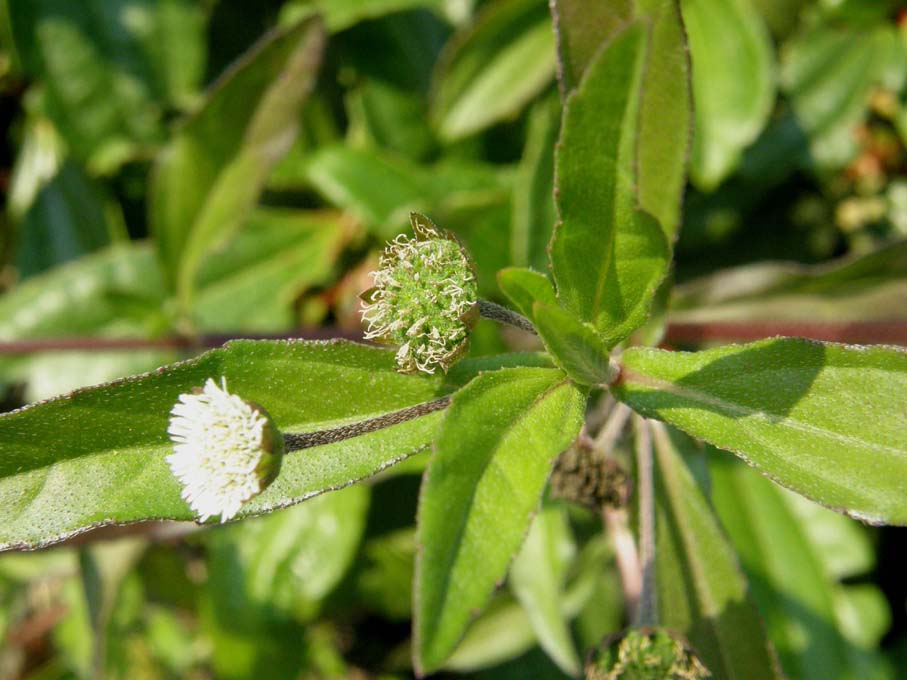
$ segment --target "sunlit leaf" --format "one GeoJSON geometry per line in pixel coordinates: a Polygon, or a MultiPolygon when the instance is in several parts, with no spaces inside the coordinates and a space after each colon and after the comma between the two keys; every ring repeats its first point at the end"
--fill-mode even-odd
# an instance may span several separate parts
{"type": "Polygon", "coordinates": [[[557,207],[560,219],[551,247],[551,262],[559,300],[565,308],[598,330],[608,347],[617,344],[645,320],[657,286],[665,274],[670,248],[665,235],[655,218],[637,209],[636,190],[634,182],[636,124],[647,34],[642,24],[634,24],[615,37],[588,68],[579,87],[568,97],[556,160],[557,207]]]}
{"type": "MultiPolygon", "coordinates": [[[[231,391],[265,407],[284,432],[312,431],[367,418],[432,399],[437,394],[439,380],[396,373],[393,352],[342,342],[274,342],[236,341],[225,347],[157,372],[80,391],[0,416],[0,548],[46,545],[96,525],[162,518],[193,519],[193,513],[180,496],[180,487],[164,459],[173,450],[167,434],[169,412],[179,395],[202,385],[208,377],[225,377],[231,391]]],[[[245,505],[239,514],[248,516],[291,505],[322,492],[345,486],[429,446],[441,414],[436,413],[370,434],[287,455],[278,477],[263,493],[245,505]]]]}
{"type": "Polygon", "coordinates": [[[435,75],[433,113],[441,136],[449,140],[462,138],[516,113],[553,78],[555,67],[554,38],[545,5],[535,0],[498,0],[480,13],[475,22],[451,43],[438,65],[435,75]]]}
{"type": "Polygon", "coordinates": [[[616,395],[641,414],[670,423],[721,448],[732,451],[777,482],[827,506],[868,523],[907,524],[907,447],[907,422],[902,415],[907,407],[907,352],[895,348],[851,346],[796,339],[781,338],[690,353],[641,348],[628,349],[622,356],[623,371],[616,387],[616,395]]]}
{"type": "Polygon", "coordinates": [[[692,63],[692,80],[695,109],[695,127],[690,175],[700,188],[711,190],[733,171],[739,162],[744,148],[753,142],[766,123],[774,101],[775,78],[770,36],[760,17],[749,0],[713,0],[707,3],[696,0],[682,0],[683,16],[689,40],[692,63]]]}
{"type": "Polygon", "coordinates": [[[767,636],[734,551],[721,529],[717,518],[699,488],[678,446],[689,446],[689,439],[675,440],[662,425],[656,423],[653,428],[655,451],[656,516],[655,525],[657,534],[656,555],[657,603],[660,624],[684,635],[715,677],[758,680],[783,679],[771,643],[767,636]]]}
{"type": "Polygon", "coordinates": [[[510,560],[520,547],[534,511],[537,507],[554,458],[575,438],[581,423],[583,395],[559,370],[520,368],[482,374],[456,395],[435,443],[435,451],[423,484],[418,519],[419,553],[415,583],[414,662],[423,672],[439,667],[454,650],[476,612],[485,607],[496,584],[504,578],[510,560]]]}
{"type": "Polygon", "coordinates": [[[197,275],[204,256],[214,245],[221,243],[238,228],[255,203],[271,169],[291,145],[298,129],[300,109],[317,73],[323,41],[321,25],[316,21],[308,21],[286,31],[271,34],[245,55],[208,94],[200,110],[188,119],[157,159],[149,200],[150,221],[155,234],[166,282],[176,292],[185,312],[190,304],[197,275]]]}

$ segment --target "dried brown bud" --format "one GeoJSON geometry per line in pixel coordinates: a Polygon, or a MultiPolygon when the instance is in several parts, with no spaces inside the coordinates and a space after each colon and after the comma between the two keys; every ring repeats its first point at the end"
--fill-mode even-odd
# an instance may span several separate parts
{"type": "Polygon", "coordinates": [[[584,442],[580,441],[562,453],[557,460],[550,481],[552,497],[567,500],[597,511],[607,507],[621,507],[625,505],[629,496],[631,484],[629,477],[617,461],[607,457],[604,453],[584,442]]]}

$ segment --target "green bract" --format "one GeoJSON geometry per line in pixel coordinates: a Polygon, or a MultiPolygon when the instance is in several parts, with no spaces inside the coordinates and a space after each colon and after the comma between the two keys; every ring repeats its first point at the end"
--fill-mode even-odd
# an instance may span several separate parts
{"type": "Polygon", "coordinates": [[[586,667],[586,680],[703,680],[713,677],[691,649],[667,631],[658,629],[629,630],[625,635],[608,639],[586,667]]]}
{"type": "Polygon", "coordinates": [[[439,229],[423,215],[411,213],[411,222],[415,239],[401,235],[388,244],[380,260],[380,268],[371,274],[376,285],[363,295],[363,321],[368,323],[365,339],[381,339],[399,345],[396,359],[401,371],[434,373],[438,366],[445,372],[468,348],[469,334],[478,316],[478,296],[475,269],[469,255],[453,235],[439,229]]]}

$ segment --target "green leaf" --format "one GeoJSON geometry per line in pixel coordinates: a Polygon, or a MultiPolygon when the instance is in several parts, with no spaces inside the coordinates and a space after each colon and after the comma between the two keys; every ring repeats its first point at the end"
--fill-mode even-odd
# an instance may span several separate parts
{"type": "Polygon", "coordinates": [[[550,82],[554,74],[556,61],[551,23],[544,5],[536,0],[498,0],[482,11],[473,24],[455,37],[439,61],[434,75],[432,111],[440,136],[447,140],[455,140],[478,132],[492,124],[515,115],[550,82]]]}
{"type": "MultiPolygon", "coordinates": [[[[469,628],[455,651],[444,664],[445,671],[470,672],[491,667],[490,673],[499,672],[500,664],[524,654],[538,643],[538,634],[526,609],[519,601],[505,591],[496,594],[487,608],[469,628]]],[[[603,575],[602,544],[598,541],[590,541],[583,550],[571,572],[575,571],[559,600],[560,615],[566,620],[572,620],[589,604],[598,580],[603,575]]],[[[561,672],[547,674],[543,672],[539,676],[545,678],[564,678],[561,672]]]]}
{"type": "MultiPolygon", "coordinates": [[[[789,41],[782,55],[780,78],[782,89],[789,98],[799,126],[807,133],[810,141],[811,162],[820,168],[843,166],[858,152],[857,139],[852,134],[852,128],[867,116],[869,99],[872,89],[886,80],[886,72],[891,62],[891,52],[902,39],[898,34],[898,29],[887,20],[868,26],[855,26],[830,19],[810,22],[789,41]]],[[[891,88],[896,91],[901,87],[896,81],[891,88]]],[[[896,71],[903,75],[903,67],[898,67],[896,71]]]]}
{"type": "Polygon", "coordinates": [[[18,227],[19,233],[16,255],[16,265],[21,278],[29,277],[109,245],[114,236],[125,236],[125,231],[114,217],[117,213],[111,209],[110,199],[99,185],[91,181],[77,165],[65,162],[57,173],[43,184],[18,227]]]}
{"type": "Polygon", "coordinates": [[[695,125],[691,169],[692,178],[698,187],[705,190],[712,190],[736,168],[740,161],[743,149],[753,142],[766,124],[774,102],[775,92],[775,78],[771,40],[767,29],[758,13],[749,0],[716,0],[704,3],[699,0],[682,0],[683,15],[689,40],[692,63],[692,80],[695,108],[695,125]]]}
{"type": "Polygon", "coordinates": [[[557,363],[573,380],[582,385],[606,384],[612,379],[608,351],[594,330],[565,311],[557,304],[552,286],[543,274],[524,269],[509,268],[500,271],[498,277],[500,287],[510,298],[521,312],[533,322],[546,347],[557,363]]]}
{"type": "MultiPolygon", "coordinates": [[[[493,166],[476,163],[449,162],[431,166],[421,165],[393,154],[371,149],[357,149],[342,144],[319,149],[309,160],[305,173],[307,182],[329,202],[349,213],[380,238],[390,239],[409,224],[409,213],[413,211],[429,214],[439,224],[450,229],[449,218],[456,215],[462,206],[487,213],[490,205],[509,202],[511,187],[506,176],[502,176],[493,166]]],[[[500,237],[499,229],[494,229],[492,246],[499,250],[507,247],[500,237]]],[[[483,253],[476,250],[477,259],[482,260],[483,253]]],[[[468,239],[469,233],[459,233],[468,239]]],[[[463,221],[475,222],[474,218],[463,221]]]]}
{"type": "Polygon", "coordinates": [[[495,586],[505,575],[512,556],[517,552],[539,501],[554,458],[573,441],[581,426],[584,395],[557,370],[521,368],[482,374],[455,395],[435,444],[435,452],[423,481],[418,518],[419,551],[415,583],[414,662],[420,673],[438,668],[454,650],[475,612],[483,610],[495,586]]]}
{"type": "Polygon", "coordinates": [[[209,258],[200,271],[198,279],[198,293],[193,312],[200,328],[206,330],[234,331],[245,329],[261,332],[288,330],[297,323],[294,306],[300,294],[308,288],[327,283],[336,266],[337,257],[348,237],[348,231],[335,213],[273,208],[260,208],[254,210],[240,232],[213,258],[209,258]]]}
{"type": "MultiPolygon", "coordinates": [[[[103,337],[140,338],[159,331],[166,323],[161,311],[163,294],[159,271],[152,251],[143,243],[130,243],[114,246],[32,278],[0,296],[0,340],[10,342],[85,335],[103,337]]],[[[129,352],[63,352],[0,356],[0,367],[6,380],[18,380],[27,382],[27,398],[34,400],[47,398],[78,387],[152,369],[174,359],[174,353],[167,351],[149,350],[129,352]]]]}
{"type": "Polygon", "coordinates": [[[644,57],[646,64],[643,70],[639,107],[636,172],[639,206],[657,218],[668,237],[675,237],[680,224],[680,209],[685,181],[685,172],[690,143],[690,123],[692,116],[690,72],[686,41],[678,0],[642,0],[636,4],[623,0],[553,0],[551,4],[558,39],[559,77],[562,94],[566,97],[580,82],[583,74],[601,49],[623,30],[634,18],[642,19],[649,28],[649,43],[644,57]]]}
{"type": "Polygon", "coordinates": [[[789,676],[806,680],[828,680],[857,677],[849,667],[847,643],[838,630],[835,611],[835,587],[795,516],[786,505],[780,489],[754,471],[724,454],[718,453],[709,460],[713,480],[712,493],[715,505],[753,585],[753,596],[765,618],[768,631],[778,651],[782,665],[789,676]]]}
{"type": "Polygon", "coordinates": [[[511,267],[498,272],[498,282],[501,289],[522,314],[532,319],[534,314],[534,304],[538,302],[548,305],[557,305],[557,300],[553,287],[548,277],[541,273],[527,269],[511,267]]]}
{"type": "MultiPolygon", "coordinates": [[[[173,450],[166,434],[170,410],[179,395],[202,385],[207,378],[224,376],[231,391],[266,408],[282,432],[314,431],[369,418],[435,398],[440,379],[397,374],[392,352],[339,341],[321,342],[235,341],[224,347],[153,373],[87,389],[0,416],[0,549],[43,546],[97,525],[163,518],[194,519],[193,513],[180,496],[180,487],[164,459],[173,450]]],[[[241,516],[261,514],[353,483],[429,446],[441,415],[437,413],[359,437],[286,455],[278,478],[260,495],[242,507],[241,516]]]]}
{"type": "Polygon", "coordinates": [[[387,150],[413,160],[424,160],[438,148],[434,133],[427,118],[427,104],[422,97],[414,97],[412,91],[377,78],[367,78],[347,97],[346,106],[350,121],[347,135],[352,139],[364,138],[372,148],[387,150]]]}
{"type": "Polygon", "coordinates": [[[783,491],[782,496],[794,518],[803,530],[822,565],[825,573],[838,580],[862,576],[872,571],[876,565],[876,558],[871,535],[873,530],[846,516],[835,512],[792,492],[783,491]]]}
{"type": "Polygon", "coordinates": [[[563,507],[546,506],[534,519],[521,549],[514,559],[510,572],[510,588],[525,610],[542,647],[565,673],[575,676],[579,674],[581,664],[572,640],[567,619],[562,610],[563,589],[567,568],[576,551],[570,532],[568,520],[563,507]]]}
{"type": "Polygon", "coordinates": [[[693,112],[692,89],[687,41],[678,0],[640,0],[637,9],[639,16],[652,23],[643,79],[638,126],[637,157],[636,165],[638,198],[640,207],[656,218],[670,240],[675,239],[681,223],[681,206],[685,188],[687,162],[690,149],[693,112]]]}
{"type": "Polygon", "coordinates": [[[655,450],[656,512],[656,571],[659,623],[684,635],[716,678],[736,678],[740,680],[780,680],[783,676],[778,668],[771,643],[767,637],[733,549],[723,533],[716,517],[687,466],[682,453],[692,443],[680,436],[672,437],[662,425],[653,424],[655,450]]]}
{"type": "Polygon", "coordinates": [[[614,259],[607,275],[601,309],[596,324],[606,347],[613,347],[626,338],[636,329],[643,325],[649,316],[660,285],[663,281],[670,261],[671,249],[666,237],[657,221],[644,212],[636,211],[629,223],[620,223],[615,236],[614,259]]]}
{"type": "Polygon", "coordinates": [[[609,383],[612,377],[607,349],[593,329],[588,325],[581,322],[558,306],[535,303],[533,319],[537,329],[547,348],[559,366],[576,382],[581,385],[600,385],[609,383]]]}
{"type": "Polygon", "coordinates": [[[558,68],[558,77],[562,92],[565,96],[578,86],[587,67],[594,59],[602,46],[622,30],[633,18],[634,9],[632,0],[552,0],[551,7],[557,38],[558,68]]]}
{"type": "Polygon", "coordinates": [[[290,147],[298,129],[300,110],[317,73],[323,41],[323,31],[318,21],[307,21],[287,31],[270,34],[231,68],[207,97],[201,110],[187,121],[157,160],[150,191],[150,221],[155,234],[167,281],[176,292],[185,312],[190,303],[197,274],[205,254],[238,228],[256,202],[270,170],[290,147]]]}
{"type": "Polygon", "coordinates": [[[300,505],[234,525],[216,535],[216,558],[210,568],[235,571],[235,581],[220,596],[233,599],[242,598],[247,605],[239,609],[243,617],[251,615],[251,609],[257,609],[270,615],[307,621],[317,614],[322,600],[337,586],[352,563],[360,543],[365,527],[369,502],[369,488],[359,484],[334,493],[322,495],[300,505]]]}
{"type": "Polygon", "coordinates": [[[677,288],[671,307],[671,321],[688,322],[778,320],[805,321],[884,321],[899,317],[907,291],[907,242],[899,241],[870,253],[812,266],[781,262],[759,263],[726,270],[689,282],[677,288]]]}
{"type": "Polygon", "coordinates": [[[557,216],[553,198],[554,166],[554,151],[560,127],[560,109],[553,98],[545,98],[531,109],[522,160],[518,169],[512,197],[513,208],[510,246],[512,263],[519,266],[530,266],[540,270],[546,268],[548,263],[547,249],[557,216]]]}
{"type": "Polygon", "coordinates": [[[902,480],[907,479],[907,423],[902,416],[907,408],[907,352],[895,348],[850,346],[786,338],[689,353],[633,348],[622,354],[622,374],[615,386],[616,396],[645,416],[661,419],[728,451],[732,451],[777,482],[820,503],[868,523],[907,524],[907,507],[902,480]]]}
{"type": "Polygon", "coordinates": [[[65,0],[39,0],[9,3],[17,44],[30,73],[40,78],[45,88],[47,110],[76,154],[94,168],[105,172],[115,168],[142,147],[159,142],[163,135],[162,118],[167,105],[181,103],[194,93],[204,74],[205,43],[204,9],[190,0],[97,0],[76,5],[65,0]]]}
{"type": "Polygon", "coordinates": [[[523,654],[537,643],[536,636],[526,611],[512,595],[504,593],[495,596],[487,607],[469,628],[455,651],[443,665],[446,670],[462,673],[466,673],[494,666],[523,654]]]}
{"type": "Polygon", "coordinates": [[[556,157],[556,200],[560,222],[556,227],[551,247],[551,266],[561,302],[583,320],[595,323],[604,304],[605,284],[614,254],[615,234],[619,224],[635,219],[632,182],[632,134],[638,110],[636,105],[646,34],[640,26],[633,26],[619,33],[599,55],[587,71],[577,89],[568,96],[556,157]]]}
{"type": "Polygon", "coordinates": [[[327,28],[332,32],[342,31],[362,21],[371,20],[393,13],[419,8],[425,8],[440,11],[443,7],[443,0],[290,0],[282,10],[281,22],[285,24],[290,21],[296,21],[300,18],[317,12],[323,16],[327,28]]]}
{"type": "Polygon", "coordinates": [[[645,320],[656,288],[665,273],[670,250],[664,233],[654,218],[636,209],[634,178],[634,146],[642,65],[647,41],[645,29],[637,23],[620,33],[599,55],[587,71],[579,87],[568,97],[556,160],[558,223],[551,248],[551,263],[560,301],[565,308],[596,328],[609,348],[618,343],[645,320]]]}
{"type": "Polygon", "coordinates": [[[309,183],[332,204],[348,211],[382,238],[392,238],[408,223],[410,211],[425,212],[430,208],[430,191],[424,170],[404,159],[366,149],[356,149],[346,145],[335,145],[318,150],[309,160],[306,170],[306,177],[309,183]]]}

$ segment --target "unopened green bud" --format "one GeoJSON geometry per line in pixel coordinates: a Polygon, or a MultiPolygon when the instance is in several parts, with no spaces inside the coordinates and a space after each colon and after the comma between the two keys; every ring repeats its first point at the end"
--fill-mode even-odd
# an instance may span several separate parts
{"type": "Polygon", "coordinates": [[[474,264],[465,249],[455,236],[437,227],[423,215],[411,213],[411,222],[415,239],[400,235],[388,245],[381,257],[378,270],[372,273],[375,286],[363,294],[362,319],[367,325],[365,338],[386,341],[398,345],[396,360],[401,371],[433,373],[439,367],[446,372],[455,361],[467,351],[470,333],[478,317],[478,292],[474,264]]]}

